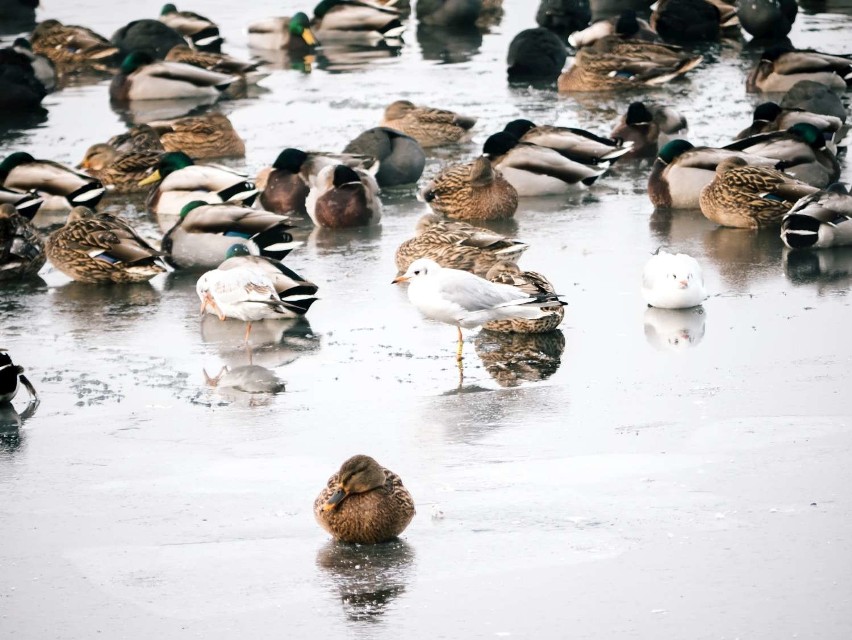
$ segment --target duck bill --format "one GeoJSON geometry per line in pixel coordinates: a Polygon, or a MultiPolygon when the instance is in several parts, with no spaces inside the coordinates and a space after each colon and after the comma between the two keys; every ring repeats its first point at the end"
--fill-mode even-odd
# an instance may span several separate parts
{"type": "Polygon", "coordinates": [[[392,280],[392,284],[399,284],[405,282],[406,282],[411,278],[407,276],[402,275],[404,276],[399,276],[395,278],[392,280]]]}
{"type": "Polygon", "coordinates": [[[323,511],[327,512],[334,509],[346,498],[347,494],[342,487],[338,487],[335,491],[323,506],[323,511]]]}
{"type": "Polygon", "coordinates": [[[161,176],[159,170],[155,170],[152,174],[142,180],[138,182],[138,186],[144,186],[152,184],[161,180],[161,176]]]}
{"type": "Polygon", "coordinates": [[[306,27],[302,33],[302,37],[306,44],[310,46],[314,46],[318,44],[318,40],[310,28],[306,27]]]}

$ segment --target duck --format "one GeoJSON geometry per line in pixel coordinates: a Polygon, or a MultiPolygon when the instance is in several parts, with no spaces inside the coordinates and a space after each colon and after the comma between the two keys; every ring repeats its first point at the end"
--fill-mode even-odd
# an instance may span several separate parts
{"type": "Polygon", "coordinates": [[[42,102],[48,91],[37,77],[29,59],[10,48],[0,49],[0,108],[5,113],[15,113],[27,115],[31,113],[46,113],[41,106],[42,102]]]}
{"type": "Polygon", "coordinates": [[[507,57],[507,74],[510,82],[537,81],[555,81],[562,71],[568,54],[567,49],[560,37],[543,27],[522,30],[512,40],[509,46],[507,57]]]}
{"type": "Polygon", "coordinates": [[[276,290],[275,284],[264,271],[249,264],[233,266],[225,269],[218,268],[205,272],[196,282],[196,292],[201,302],[200,313],[216,314],[221,321],[229,318],[247,322],[244,343],[248,344],[253,322],[268,319],[278,319],[299,317],[305,315],[314,301],[310,296],[297,295],[281,297],[276,290]]]}
{"type": "MultiPolygon", "coordinates": [[[[533,271],[523,271],[513,262],[501,260],[492,265],[484,277],[489,281],[513,286],[533,296],[557,295],[555,289],[549,280],[541,274],[533,271]]],[[[551,307],[542,307],[543,316],[535,319],[515,318],[491,321],[483,325],[483,329],[500,333],[536,334],[549,332],[554,330],[562,323],[564,316],[564,304],[557,304],[551,307]]]]}
{"type": "Polygon", "coordinates": [[[34,190],[44,200],[39,211],[46,212],[65,212],[78,205],[95,207],[106,192],[102,183],[94,177],[81,173],[61,164],[47,160],[37,160],[27,152],[14,152],[5,158],[0,165],[0,185],[8,189],[25,191],[34,190]]]}
{"type": "Polygon", "coordinates": [[[319,43],[311,28],[310,19],[305,13],[299,12],[290,17],[282,17],[270,18],[248,25],[248,42],[250,47],[268,50],[285,50],[305,54],[312,52],[319,43]]]}
{"type": "Polygon", "coordinates": [[[836,117],[845,122],[848,114],[842,100],[838,94],[825,85],[811,80],[800,80],[788,91],[784,95],[780,103],[781,109],[800,109],[811,112],[836,117]]]}
{"type": "Polygon", "coordinates": [[[175,30],[158,20],[152,19],[142,19],[132,21],[117,30],[111,37],[112,43],[119,48],[121,57],[119,61],[134,52],[142,52],[156,60],[162,60],[173,47],[178,45],[187,44],[187,40],[175,30]]]}
{"type": "Polygon", "coordinates": [[[203,201],[192,201],[181,208],[179,221],[164,235],[161,246],[169,264],[178,269],[213,269],[219,266],[227,250],[236,243],[247,246],[250,253],[280,260],[301,243],[294,243],[292,235],[288,231],[294,227],[290,219],[275,213],[230,203],[209,204],[203,201]]]}
{"type": "Polygon", "coordinates": [[[566,36],[582,30],[590,24],[592,16],[588,0],[541,0],[538,7],[535,18],[538,25],[555,33],[566,36]]]}
{"type": "Polygon", "coordinates": [[[286,148],[280,152],[272,166],[261,170],[256,179],[256,186],[261,190],[259,200],[262,208],[279,213],[295,212],[307,216],[306,199],[310,189],[311,182],[325,166],[341,164],[374,173],[380,164],[372,156],[351,154],[337,154],[317,152],[307,152],[293,148],[286,148]]]}
{"type": "Polygon", "coordinates": [[[360,544],[378,544],[394,540],[405,530],[415,515],[415,507],[413,499],[398,475],[383,467],[372,457],[365,455],[356,455],[344,461],[339,470],[330,477],[326,485],[314,501],[314,515],[319,525],[335,539],[342,542],[360,544]]]}
{"type": "Polygon", "coordinates": [[[485,3],[481,0],[418,0],[416,7],[416,15],[420,24],[454,28],[462,28],[473,27],[479,18],[485,3]]]}
{"type": "Polygon", "coordinates": [[[201,115],[181,117],[173,120],[153,121],[149,124],[159,137],[159,141],[166,152],[183,152],[197,159],[227,157],[245,157],[245,143],[226,116],[219,113],[209,113],[201,115]]]}
{"type": "Polygon", "coordinates": [[[696,147],[686,140],[674,139],[661,148],[655,161],[648,182],[649,199],[656,208],[665,209],[699,208],[699,201],[701,189],[713,180],[718,164],[727,158],[734,156],[743,157],[750,165],[774,167],[778,161],[724,148],[696,147]]]}
{"type": "Polygon", "coordinates": [[[703,56],[686,52],[682,48],[670,45],[632,40],[623,40],[616,36],[608,36],[580,49],[575,57],[572,65],[560,75],[557,81],[557,87],[560,92],[579,92],[613,90],[636,88],[641,85],[653,86],[665,83],[693,69],[703,61],[703,56]]]}
{"type": "Polygon", "coordinates": [[[781,224],[781,238],[785,245],[791,249],[817,249],[852,245],[852,197],[844,184],[836,183],[823,190],[818,191],[801,199],[786,213],[781,224]]]}
{"type": "Polygon", "coordinates": [[[117,192],[122,193],[145,190],[139,186],[139,182],[148,176],[157,164],[161,155],[160,151],[132,151],[121,153],[113,146],[108,143],[98,143],[88,148],[79,167],[106,186],[117,192]]]}
{"type": "Polygon", "coordinates": [[[686,254],[671,254],[659,248],[644,266],[642,282],[642,296],[649,307],[668,309],[684,309],[699,306],[707,299],[708,295],[705,286],[703,272],[697,260],[686,254]]]}
{"type": "Polygon", "coordinates": [[[518,191],[504,176],[502,172],[496,169],[491,159],[483,155],[476,158],[470,163],[456,164],[444,169],[421,189],[419,196],[435,212],[456,219],[492,220],[505,219],[513,216],[518,206],[518,191]]]}
{"type": "Polygon", "coordinates": [[[721,29],[738,26],[736,7],[721,0],[658,0],[650,17],[650,24],[663,39],[684,42],[694,42],[718,39],[721,29]]]}
{"type": "Polygon", "coordinates": [[[573,47],[578,49],[592,44],[600,38],[611,36],[617,36],[623,39],[641,40],[651,42],[662,42],[661,37],[648,22],[638,17],[634,10],[628,9],[610,18],[597,21],[587,28],[573,32],[568,38],[568,43],[573,47]]]}
{"type": "Polygon", "coordinates": [[[375,127],[365,131],[347,144],[342,151],[347,154],[364,155],[374,157],[380,163],[374,177],[381,187],[392,187],[416,183],[420,178],[426,165],[426,155],[421,145],[411,136],[387,127],[375,127]]]}
{"type": "Polygon", "coordinates": [[[379,224],[382,207],[378,196],[379,188],[374,178],[368,173],[354,169],[343,164],[325,166],[319,171],[306,199],[306,211],[316,226],[331,228],[345,228],[379,224]]]}
{"type": "Polygon", "coordinates": [[[14,364],[6,349],[0,348],[0,406],[10,403],[16,396],[19,390],[19,385],[22,384],[27,390],[31,398],[37,405],[39,401],[35,388],[29,380],[24,374],[25,370],[22,366],[14,364]]]}
{"type": "Polygon", "coordinates": [[[44,200],[36,191],[25,192],[7,188],[0,186],[0,204],[9,204],[13,205],[17,212],[28,220],[32,221],[42,204],[44,200]]]}
{"type": "Polygon", "coordinates": [[[504,127],[504,131],[514,136],[523,143],[528,143],[553,149],[568,159],[587,165],[605,164],[609,166],[614,161],[630,152],[633,146],[632,142],[598,136],[582,129],[544,125],[537,125],[527,119],[517,119],[510,122],[504,127]]]}
{"type": "Polygon", "coordinates": [[[755,135],[788,129],[797,123],[807,123],[813,125],[822,133],[823,137],[830,138],[836,146],[845,146],[845,138],[848,133],[848,128],[840,118],[834,116],[815,113],[799,109],[785,109],[774,102],[764,102],[755,107],[751,125],[737,134],[734,140],[741,140],[755,135]]]}
{"type": "Polygon", "coordinates": [[[779,225],[783,217],[799,199],[820,190],[774,169],[750,166],[740,157],[730,157],[719,163],[713,181],[702,189],[699,202],[702,213],[710,220],[725,227],[754,228],[779,225]]]}
{"type": "Polygon", "coordinates": [[[102,71],[116,67],[121,61],[118,48],[105,38],[90,29],[75,25],[65,25],[58,21],[51,19],[38,23],[32,32],[30,38],[33,52],[44,56],[61,69],[78,70],[88,69],[102,71]]]}
{"type": "Polygon", "coordinates": [[[218,53],[224,40],[221,36],[217,25],[207,18],[196,13],[188,11],[178,11],[175,5],[170,2],[163,6],[159,17],[160,21],[191,41],[194,48],[199,51],[218,53]]]}
{"type": "Polygon", "coordinates": [[[400,20],[401,14],[395,8],[365,0],[322,0],[314,9],[314,18],[312,22],[317,38],[324,43],[336,41],[350,43],[365,43],[374,44],[387,40],[399,39],[405,28],[400,20]]]}
{"type": "Polygon", "coordinates": [[[154,100],[183,99],[205,97],[219,97],[240,77],[210,71],[188,64],[175,62],[155,61],[149,54],[135,50],[124,59],[117,74],[111,82],[109,91],[111,100],[120,103],[142,100],[154,100]]]}
{"type": "Polygon", "coordinates": [[[472,136],[470,130],[475,124],[478,118],[465,116],[451,111],[424,106],[418,106],[407,100],[397,100],[386,107],[380,126],[396,130],[412,137],[423,147],[432,147],[469,141],[472,136]]]}
{"type": "Polygon", "coordinates": [[[518,196],[537,196],[567,193],[579,185],[591,186],[607,169],[609,164],[602,166],[588,165],[573,161],[553,149],[521,141],[509,133],[503,131],[492,135],[486,141],[483,147],[483,152],[490,160],[492,164],[515,189],[518,196]]]}
{"type": "Polygon", "coordinates": [[[844,92],[852,81],[852,60],[842,56],[835,56],[811,50],[797,50],[785,45],[777,45],[764,50],[757,64],[748,75],[745,88],[750,92],[773,92],[782,93],[788,91],[801,80],[808,80],[822,84],[836,92],[844,92]]]}
{"type": "Polygon", "coordinates": [[[160,134],[147,124],[136,124],[127,131],[111,137],[106,144],[112,147],[119,153],[156,151],[154,152],[163,153],[166,151],[160,139],[160,134]]]}
{"type": "Polygon", "coordinates": [[[150,190],[146,203],[147,209],[156,215],[161,228],[164,232],[171,228],[185,205],[196,200],[201,200],[209,203],[236,202],[251,206],[258,192],[253,182],[247,180],[246,176],[217,165],[198,165],[184,152],[168,152],[162,155],[155,171],[140,182],[140,186],[152,185],[160,180],[160,184],[150,190]]]}
{"type": "Polygon", "coordinates": [[[473,226],[464,222],[446,220],[439,214],[432,213],[421,216],[416,226],[415,237],[409,239],[400,244],[395,253],[395,262],[399,274],[404,273],[413,261],[423,257],[430,258],[443,267],[468,271],[485,278],[489,269],[497,262],[516,262],[528,248],[528,244],[484,228],[473,226]]]}
{"type": "Polygon", "coordinates": [[[28,218],[20,213],[14,205],[4,202],[0,207],[0,281],[17,280],[27,279],[36,275],[46,261],[44,242],[28,218]]]}
{"type": "Polygon", "coordinates": [[[767,40],[781,40],[790,32],[798,11],[798,5],[796,0],[751,0],[747,3],[737,3],[738,16],[741,27],[756,39],[767,40]]]}
{"type": "Polygon", "coordinates": [[[176,62],[190,64],[214,72],[238,76],[239,80],[229,87],[229,95],[233,97],[244,97],[248,85],[255,85],[261,80],[265,79],[269,74],[259,69],[263,61],[250,62],[244,61],[225,54],[195,50],[186,45],[175,45],[165,57],[165,62],[176,62]]]}
{"type": "Polygon", "coordinates": [[[267,256],[252,254],[250,246],[246,244],[234,244],[226,252],[224,261],[219,265],[218,269],[223,270],[246,267],[250,267],[266,275],[272,282],[276,291],[281,298],[290,301],[302,301],[295,307],[296,315],[304,315],[313,303],[318,299],[314,297],[320,288],[283,264],[280,260],[267,256]]]}
{"type": "Polygon", "coordinates": [[[23,37],[17,37],[12,44],[12,49],[20,55],[27,58],[36,77],[48,93],[52,92],[56,89],[57,81],[57,74],[55,65],[50,59],[43,55],[37,54],[32,50],[32,45],[28,39],[23,37]]]}
{"type": "Polygon", "coordinates": [[[145,282],[167,270],[161,259],[162,253],[152,247],[121,217],[105,213],[97,213],[86,207],[79,206],[72,209],[64,226],[49,236],[46,245],[47,257],[55,268],[76,281],[86,283],[134,283],[145,282]]]}
{"type": "Polygon", "coordinates": [[[826,146],[825,138],[816,127],[808,123],[798,123],[786,130],[755,135],[729,144],[724,148],[777,160],[775,167],[802,181],[823,189],[838,179],[840,174],[840,168],[836,157],[826,146]]]}
{"type": "Polygon", "coordinates": [[[672,108],[662,105],[637,101],[630,104],[627,111],[610,134],[611,139],[624,140],[623,147],[629,142],[633,144],[623,158],[628,159],[656,156],[659,148],[675,138],[684,138],[688,132],[688,125],[686,118],[672,108]]]}

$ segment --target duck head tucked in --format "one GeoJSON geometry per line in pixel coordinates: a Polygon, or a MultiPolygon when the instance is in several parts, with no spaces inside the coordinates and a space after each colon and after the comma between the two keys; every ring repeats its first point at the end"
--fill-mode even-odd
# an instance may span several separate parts
{"type": "Polygon", "coordinates": [[[362,494],[384,486],[386,479],[384,470],[375,459],[366,455],[356,455],[345,461],[341,467],[338,474],[339,482],[334,493],[330,496],[323,506],[323,511],[329,511],[336,508],[351,494],[362,494]]]}

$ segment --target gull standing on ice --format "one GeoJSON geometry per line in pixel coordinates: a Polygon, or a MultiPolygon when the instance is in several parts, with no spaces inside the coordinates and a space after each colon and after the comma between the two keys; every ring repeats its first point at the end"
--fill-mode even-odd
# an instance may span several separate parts
{"type": "Polygon", "coordinates": [[[436,262],[425,257],[412,262],[405,274],[394,279],[393,284],[409,281],[408,296],[410,301],[425,317],[458,327],[457,360],[461,361],[463,344],[461,328],[473,328],[494,320],[509,319],[538,319],[548,314],[541,307],[552,307],[556,304],[564,305],[557,294],[544,294],[532,295],[515,286],[491,282],[468,272],[439,266],[436,262]]]}
{"type": "Polygon", "coordinates": [[[659,249],[645,265],[643,273],[642,294],[647,304],[652,307],[667,309],[683,309],[701,305],[707,297],[702,270],[698,262],[687,254],[671,254],[659,249]]]}

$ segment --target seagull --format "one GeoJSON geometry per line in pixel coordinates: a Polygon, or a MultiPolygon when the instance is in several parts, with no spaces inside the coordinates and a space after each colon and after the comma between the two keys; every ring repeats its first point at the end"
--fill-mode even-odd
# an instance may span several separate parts
{"type": "Polygon", "coordinates": [[[513,285],[494,283],[466,271],[442,267],[429,258],[421,258],[411,263],[406,272],[393,280],[393,284],[409,282],[408,293],[409,300],[425,317],[457,327],[458,333],[457,361],[461,362],[463,345],[462,328],[474,328],[494,320],[509,319],[538,319],[548,314],[541,307],[552,307],[556,304],[565,305],[556,294],[543,293],[532,295],[513,285]]]}
{"type": "Polygon", "coordinates": [[[672,255],[659,248],[646,264],[643,272],[642,295],[649,306],[666,309],[684,309],[700,305],[707,297],[702,270],[698,262],[690,256],[685,254],[672,255]]]}

